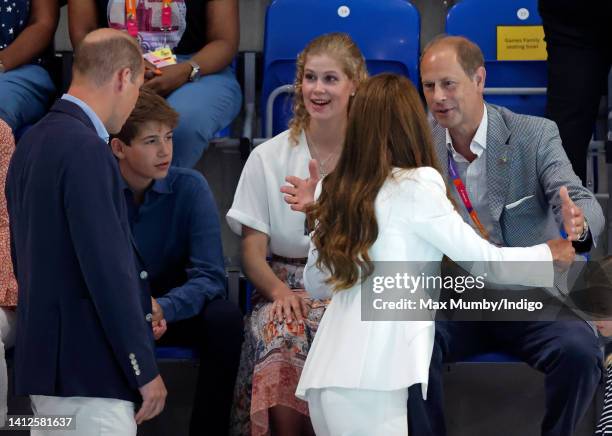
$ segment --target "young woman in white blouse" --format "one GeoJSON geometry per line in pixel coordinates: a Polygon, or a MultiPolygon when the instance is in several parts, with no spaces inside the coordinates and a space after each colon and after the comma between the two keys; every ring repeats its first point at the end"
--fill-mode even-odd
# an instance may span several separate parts
{"type": "Polygon", "coordinates": [[[572,261],[574,252],[570,242],[559,240],[529,248],[497,248],[483,239],[460,217],[447,197],[444,182],[439,172],[423,107],[416,90],[406,78],[388,73],[372,77],[362,85],[353,102],[349,115],[345,143],[336,169],[323,180],[320,197],[308,212],[309,221],[316,223],[305,274],[306,290],[320,296],[328,289],[333,291],[333,297],[320,324],[301,376],[296,395],[308,401],[312,422],[317,436],[404,436],[408,434],[406,404],[409,386],[421,382],[425,396],[434,337],[434,321],[363,321],[361,307],[361,283],[372,270],[374,261],[440,261],[444,253],[454,260],[495,261],[540,261],[532,274],[513,278],[518,285],[551,286],[553,282],[553,260],[572,261]]]}
{"type": "Polygon", "coordinates": [[[333,169],[341,151],[349,106],[358,87],[367,76],[364,59],[359,49],[347,34],[336,33],[321,36],[311,41],[298,57],[293,111],[294,115],[288,130],[255,148],[244,167],[227,220],[233,231],[242,236],[242,258],[244,271],[256,289],[252,314],[245,321],[245,339],[236,386],[234,415],[232,421],[231,434],[295,436],[312,434],[307,404],[295,397],[294,392],[310,345],[326,305],[326,301],[312,301],[304,290],[302,274],[308,252],[309,238],[305,228],[305,214],[293,211],[284,203],[279,189],[287,175],[307,176],[310,159],[317,159],[321,177],[333,169]]]}

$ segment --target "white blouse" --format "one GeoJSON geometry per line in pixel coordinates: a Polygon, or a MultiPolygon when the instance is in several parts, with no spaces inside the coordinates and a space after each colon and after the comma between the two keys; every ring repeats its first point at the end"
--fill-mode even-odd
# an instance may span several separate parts
{"type": "Polygon", "coordinates": [[[229,226],[236,234],[242,235],[242,224],[269,235],[271,253],[288,258],[305,258],[308,252],[309,238],[305,233],[305,213],[293,211],[284,200],[284,195],[280,191],[280,187],[287,184],[284,177],[291,175],[305,179],[309,176],[308,165],[311,157],[303,131],[296,146],[289,138],[288,130],[256,147],[251,153],[243,169],[235,194],[233,204],[226,216],[229,226]]]}
{"type": "MultiPolygon", "coordinates": [[[[323,317],[308,355],[296,392],[298,398],[307,399],[308,390],[332,387],[378,390],[393,390],[406,388],[416,383],[422,383],[425,398],[428,379],[429,367],[434,341],[435,325],[433,321],[362,321],[361,300],[361,285],[358,283],[350,289],[334,293],[330,304],[323,317]]],[[[395,170],[393,176],[386,181],[376,198],[375,207],[379,231],[378,238],[368,252],[373,261],[440,261],[444,253],[454,260],[511,261],[536,262],[529,274],[511,279],[527,286],[552,286],[554,277],[551,252],[545,243],[532,248],[508,247],[498,248],[486,242],[461,218],[447,198],[445,185],[440,174],[433,168],[423,167],[412,170],[395,170]]],[[[315,266],[317,252],[311,248],[304,276],[306,290],[315,298],[326,297],[329,291],[322,282],[327,275],[315,266]]],[[[500,283],[509,278],[501,278],[500,283]]]]}

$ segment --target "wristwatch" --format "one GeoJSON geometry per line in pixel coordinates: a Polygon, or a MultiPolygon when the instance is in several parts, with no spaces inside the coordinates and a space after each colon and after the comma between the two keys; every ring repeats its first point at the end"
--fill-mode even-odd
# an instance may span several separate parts
{"type": "Polygon", "coordinates": [[[192,60],[187,61],[191,65],[192,69],[192,70],[188,78],[189,82],[194,82],[200,79],[200,67],[197,63],[192,60]]]}
{"type": "Polygon", "coordinates": [[[583,231],[582,233],[577,240],[578,242],[582,242],[585,241],[588,235],[589,229],[588,224],[586,218],[585,218],[583,222],[583,231]]]}

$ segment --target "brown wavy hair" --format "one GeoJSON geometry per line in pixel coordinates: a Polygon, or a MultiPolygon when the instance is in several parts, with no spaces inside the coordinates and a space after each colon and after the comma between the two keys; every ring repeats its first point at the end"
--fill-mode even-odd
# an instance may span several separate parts
{"type": "Polygon", "coordinates": [[[407,169],[428,166],[439,169],[423,105],[415,88],[406,77],[393,74],[380,74],[367,80],[355,97],[349,115],[345,141],[339,161],[334,171],[323,180],[321,196],[307,211],[309,223],[314,224],[313,242],[318,252],[318,267],[324,267],[332,273],[328,283],[337,291],[350,288],[358,282],[360,267],[363,271],[362,280],[372,274],[373,266],[368,251],[378,237],[378,225],[375,214],[375,200],[379,191],[395,167],[407,169]]]}
{"type": "MultiPolygon", "coordinates": [[[[296,63],[296,75],[294,84],[293,109],[293,118],[289,121],[290,138],[297,144],[300,133],[308,126],[310,118],[303,101],[302,84],[304,73],[305,63],[308,56],[315,55],[327,55],[334,59],[340,63],[343,71],[351,81],[353,81],[358,89],[360,85],[368,76],[366,65],[361,51],[348,34],[336,32],[322,35],[310,41],[298,56],[296,63]]],[[[351,97],[349,101],[349,107],[353,98],[351,97]]]]}

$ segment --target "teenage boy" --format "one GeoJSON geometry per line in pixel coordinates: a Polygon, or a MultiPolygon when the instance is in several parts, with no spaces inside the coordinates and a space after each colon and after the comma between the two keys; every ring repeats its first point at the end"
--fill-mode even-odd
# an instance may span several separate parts
{"type": "Polygon", "coordinates": [[[125,183],[124,191],[132,233],[146,266],[145,274],[150,281],[153,300],[153,330],[158,343],[195,346],[200,350],[201,361],[190,427],[190,435],[214,434],[222,435],[227,433],[234,384],[239,361],[243,330],[242,317],[238,308],[226,299],[225,276],[218,215],[215,202],[207,183],[200,173],[190,169],[170,167],[173,151],[172,134],[178,122],[178,115],[163,99],[153,92],[143,88],[133,111],[121,130],[111,141],[112,150],[119,163],[120,172],[125,183]]]}

